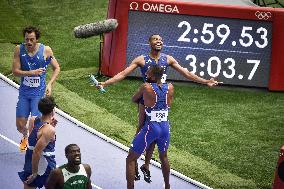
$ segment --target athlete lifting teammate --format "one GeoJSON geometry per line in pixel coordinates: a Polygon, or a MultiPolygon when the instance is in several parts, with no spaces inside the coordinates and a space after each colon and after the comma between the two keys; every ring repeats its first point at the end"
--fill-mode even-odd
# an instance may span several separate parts
{"type": "MultiPolygon", "coordinates": [[[[163,73],[162,82],[165,82],[167,70],[169,66],[170,66],[186,78],[192,81],[199,83],[208,85],[210,87],[217,85],[219,83],[212,78],[209,80],[204,79],[190,72],[185,68],[181,67],[179,64],[172,56],[161,53],[163,46],[163,41],[161,36],[157,34],[149,36],[150,53],[136,57],[127,68],[119,73],[113,77],[109,79],[104,82],[100,82],[98,88],[105,87],[109,85],[113,84],[122,80],[131,73],[137,68],[140,68],[142,77],[144,82],[146,81],[146,73],[150,65],[158,65],[163,68],[163,73]]],[[[144,180],[149,183],[151,182],[149,167],[150,161],[155,147],[155,143],[151,143],[153,144],[146,150],[145,164],[140,167],[144,175],[144,180]]],[[[143,99],[141,99],[139,103],[139,121],[137,130],[136,135],[144,125],[145,117],[145,108],[143,104],[143,99]]],[[[140,177],[138,172],[138,168],[136,168],[136,175],[135,179],[138,180],[140,177]]]]}

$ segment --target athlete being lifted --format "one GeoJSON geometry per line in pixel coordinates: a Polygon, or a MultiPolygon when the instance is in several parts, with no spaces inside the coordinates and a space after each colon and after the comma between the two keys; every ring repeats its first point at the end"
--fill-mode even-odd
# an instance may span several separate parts
{"type": "MultiPolygon", "coordinates": [[[[162,82],[165,82],[167,70],[169,66],[178,72],[186,78],[190,80],[198,83],[205,84],[211,87],[218,85],[218,82],[212,78],[209,80],[204,79],[192,73],[185,68],[184,68],[176,61],[174,57],[161,53],[163,46],[163,40],[161,36],[157,34],[149,36],[150,53],[136,57],[127,68],[108,80],[99,83],[98,88],[105,87],[112,84],[116,83],[122,80],[131,73],[135,71],[136,68],[140,68],[142,77],[144,82],[146,81],[146,73],[150,65],[158,65],[163,68],[163,73],[162,82]]],[[[152,143],[150,147],[146,150],[145,164],[140,167],[144,175],[144,181],[151,183],[150,175],[149,166],[152,155],[155,147],[155,143],[152,143]]],[[[142,98],[139,103],[139,121],[137,130],[136,135],[144,125],[145,117],[145,109],[142,98]]],[[[138,168],[136,166],[136,176],[135,180],[138,180],[140,177],[138,172],[138,168]]]]}

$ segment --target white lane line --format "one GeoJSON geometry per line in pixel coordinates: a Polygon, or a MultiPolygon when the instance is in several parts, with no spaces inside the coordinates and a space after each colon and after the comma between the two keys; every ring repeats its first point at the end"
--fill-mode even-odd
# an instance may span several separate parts
{"type": "MultiPolygon", "coordinates": [[[[19,144],[12,140],[8,138],[0,133],[0,137],[9,142],[13,144],[18,147],[19,147],[19,144]]],[[[91,183],[91,185],[97,189],[103,189],[101,187],[94,185],[96,184],[91,183]]]]}
{"type": "Polygon", "coordinates": [[[19,146],[19,144],[12,140],[1,134],[0,133],[0,137],[9,142],[17,146],[18,148],[19,146]]]}
{"type": "Polygon", "coordinates": [[[97,186],[92,183],[90,184],[97,189],[103,189],[97,186]]]}

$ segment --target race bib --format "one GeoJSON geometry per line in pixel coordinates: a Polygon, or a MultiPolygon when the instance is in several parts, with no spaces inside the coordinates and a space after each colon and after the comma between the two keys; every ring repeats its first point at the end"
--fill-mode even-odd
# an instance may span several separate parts
{"type": "Polygon", "coordinates": [[[166,83],[167,75],[168,74],[163,74],[162,79],[161,77],[161,82],[164,83],[166,83]]]}
{"type": "Polygon", "coordinates": [[[30,87],[39,87],[40,85],[40,77],[36,76],[38,77],[34,77],[26,76],[25,78],[24,76],[23,83],[24,85],[30,87]]]}
{"type": "Polygon", "coordinates": [[[150,121],[160,122],[169,120],[167,119],[168,115],[168,111],[162,110],[160,111],[151,111],[150,116],[151,116],[151,120],[150,121]]]}

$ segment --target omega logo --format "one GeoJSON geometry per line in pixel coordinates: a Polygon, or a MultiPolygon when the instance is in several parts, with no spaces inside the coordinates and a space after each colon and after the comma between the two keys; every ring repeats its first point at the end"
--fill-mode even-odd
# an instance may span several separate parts
{"type": "Polygon", "coordinates": [[[130,5],[130,10],[138,10],[139,4],[136,2],[131,2],[130,5]]]}
{"type": "MultiPolygon", "coordinates": [[[[142,6],[142,10],[145,11],[155,12],[170,13],[179,13],[178,7],[175,5],[164,4],[150,3],[143,3],[142,6]]],[[[139,8],[139,4],[136,2],[131,2],[130,5],[130,10],[138,10],[139,8]]]]}

